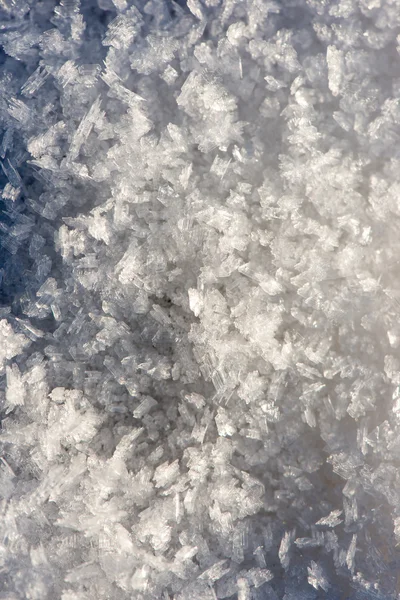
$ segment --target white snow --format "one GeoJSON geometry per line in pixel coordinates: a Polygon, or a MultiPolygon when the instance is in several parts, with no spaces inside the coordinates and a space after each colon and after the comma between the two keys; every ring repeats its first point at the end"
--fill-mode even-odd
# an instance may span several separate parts
{"type": "Polygon", "coordinates": [[[6,0],[0,5],[0,421],[0,598],[15,600],[313,600],[324,597],[380,600],[397,599],[400,522],[399,438],[400,432],[399,138],[400,134],[399,3],[393,0],[6,0]]]}

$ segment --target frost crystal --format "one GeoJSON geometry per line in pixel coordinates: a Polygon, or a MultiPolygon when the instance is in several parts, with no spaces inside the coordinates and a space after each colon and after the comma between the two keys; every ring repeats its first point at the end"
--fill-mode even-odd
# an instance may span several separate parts
{"type": "Polygon", "coordinates": [[[399,304],[400,133],[399,2],[394,0],[4,0],[0,4],[1,77],[0,82],[0,598],[15,600],[314,600],[319,597],[397,600],[400,529],[400,356],[399,304]]]}
{"type": "Polygon", "coordinates": [[[329,584],[326,578],[320,565],[313,561],[312,560],[310,568],[308,566],[308,580],[309,584],[313,586],[316,589],[322,588],[325,592],[329,589],[329,584]]]}

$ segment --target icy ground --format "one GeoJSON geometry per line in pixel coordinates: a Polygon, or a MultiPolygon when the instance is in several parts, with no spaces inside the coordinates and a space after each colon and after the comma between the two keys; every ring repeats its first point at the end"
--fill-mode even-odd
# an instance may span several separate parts
{"type": "Polygon", "coordinates": [[[383,600],[400,598],[400,0],[50,0],[1,0],[0,5],[0,245],[0,600],[383,600]]]}

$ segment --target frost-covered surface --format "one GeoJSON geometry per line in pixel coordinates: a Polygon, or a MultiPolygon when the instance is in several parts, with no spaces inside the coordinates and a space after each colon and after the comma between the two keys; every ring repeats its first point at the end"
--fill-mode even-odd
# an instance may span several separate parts
{"type": "Polygon", "coordinates": [[[399,280],[400,220],[400,5],[398,0],[136,0],[62,0],[2,0],[0,33],[1,209],[0,401],[2,422],[0,468],[0,597],[4,600],[216,600],[313,600],[318,598],[376,600],[399,596],[400,488],[400,284],[399,280]]]}

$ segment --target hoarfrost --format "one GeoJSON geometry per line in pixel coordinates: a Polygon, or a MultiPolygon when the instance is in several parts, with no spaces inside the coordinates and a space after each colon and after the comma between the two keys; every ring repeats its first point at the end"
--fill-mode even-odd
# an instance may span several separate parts
{"type": "Polygon", "coordinates": [[[71,0],[38,2],[20,0],[1,3],[0,205],[0,598],[184,600],[314,598],[322,594],[381,599],[396,598],[400,500],[398,475],[400,382],[399,273],[399,127],[398,8],[394,1],[349,1],[193,0],[189,1],[71,0]]]}

